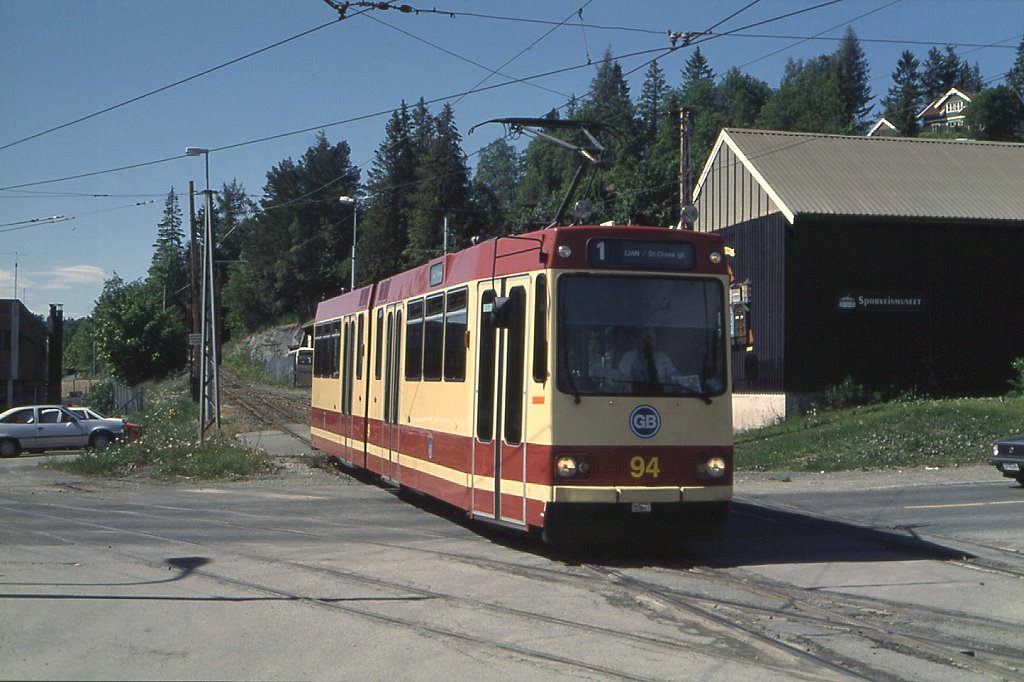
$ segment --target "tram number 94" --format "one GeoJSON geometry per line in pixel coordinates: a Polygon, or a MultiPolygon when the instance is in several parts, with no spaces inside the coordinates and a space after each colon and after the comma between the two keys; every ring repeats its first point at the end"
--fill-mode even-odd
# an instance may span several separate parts
{"type": "Polygon", "coordinates": [[[659,457],[654,457],[646,458],[639,456],[634,456],[630,461],[630,473],[633,478],[640,478],[649,474],[652,478],[656,478],[660,475],[659,457]]]}

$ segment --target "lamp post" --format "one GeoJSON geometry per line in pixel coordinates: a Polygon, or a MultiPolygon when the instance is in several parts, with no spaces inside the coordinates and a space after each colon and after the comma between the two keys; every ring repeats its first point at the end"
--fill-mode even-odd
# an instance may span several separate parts
{"type": "Polygon", "coordinates": [[[358,198],[345,195],[338,198],[342,204],[351,204],[353,208],[353,221],[352,238],[351,261],[351,272],[350,291],[354,291],[356,284],[356,246],[358,218],[358,198]]]}
{"type": "Polygon", "coordinates": [[[199,422],[199,441],[203,441],[207,420],[214,419],[218,431],[221,426],[220,420],[217,315],[215,289],[212,224],[212,192],[209,187],[209,149],[194,147],[186,147],[185,154],[189,156],[204,156],[206,185],[204,207],[205,212],[202,261],[201,308],[201,356],[199,422]]]}

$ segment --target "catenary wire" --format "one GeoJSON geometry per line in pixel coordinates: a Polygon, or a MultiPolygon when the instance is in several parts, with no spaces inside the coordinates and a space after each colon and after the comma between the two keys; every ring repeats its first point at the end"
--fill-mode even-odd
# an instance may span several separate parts
{"type": "MultiPolygon", "coordinates": [[[[345,124],[366,120],[394,113],[399,108],[393,108],[341,120],[223,146],[210,150],[210,152],[219,152],[265,142],[345,124]]],[[[154,165],[185,158],[185,153],[161,159],[47,180],[19,184],[0,188],[1,192],[78,179],[154,165]]],[[[429,100],[424,104],[431,104],[529,81],[569,72],[592,66],[589,64],[580,64],[473,89],[429,100]]],[[[726,36],[758,26],[784,19],[845,1],[846,0],[828,0],[818,4],[747,25],[733,30],[708,36],[690,43],[691,45],[726,36]]],[[[661,56],[670,53],[683,46],[675,46],[668,48],[658,48],[639,51],[611,58],[617,60],[657,53],[655,58],[637,68],[642,68],[661,56]]]]}
{"type": "MultiPolygon", "coordinates": [[[[470,89],[470,93],[485,83],[494,75],[507,66],[541,42],[558,28],[565,25],[577,12],[572,12],[560,23],[554,26],[531,43],[503,63],[498,69],[492,70],[490,74],[478,82],[470,89]]],[[[577,11],[581,12],[594,0],[588,0],[577,11]]],[[[464,94],[455,99],[454,104],[457,104],[468,95],[464,94]]],[[[588,56],[588,66],[590,61],[588,56]]]]}
{"type": "MultiPolygon", "coordinates": [[[[494,70],[489,67],[454,52],[444,47],[391,24],[373,16],[368,16],[367,18],[420,42],[425,44],[460,60],[482,69],[488,72],[492,75],[496,74],[509,78],[513,77],[500,72],[501,66],[498,70],[494,70]]],[[[569,95],[539,84],[531,83],[527,84],[550,93],[564,97],[568,97],[569,95]]]]}
{"type": "MultiPolygon", "coordinates": [[[[376,118],[394,113],[401,108],[390,108],[329,123],[316,125],[297,130],[276,134],[210,149],[210,153],[225,151],[342,125],[376,118]]],[[[52,179],[0,187],[0,191],[7,191],[72,180],[160,164],[187,158],[185,153],[160,159],[52,179]]],[[[590,67],[590,64],[580,64],[514,79],[500,83],[425,100],[424,104],[434,104],[468,94],[476,94],[530,81],[570,72],[590,67]]],[[[656,53],[672,52],[672,48],[654,48],[612,57],[612,59],[624,59],[656,53]]]]}
{"type": "MultiPolygon", "coordinates": [[[[891,1],[851,19],[844,21],[818,33],[814,37],[821,36],[838,28],[893,6],[903,0],[891,0],[891,1]]],[[[741,69],[790,49],[810,40],[810,38],[806,38],[774,51],[768,54],[753,60],[747,62],[737,67],[741,69]]]]}
{"type": "MultiPolygon", "coordinates": [[[[277,47],[306,36],[338,23],[345,18],[339,18],[312,28],[239,57],[137,96],[114,105],[109,106],[87,115],[0,146],[1,151],[22,143],[71,126],[104,114],[186,83],[268,51],[277,47]]],[[[371,10],[367,9],[350,16],[356,16],[371,10]]]]}

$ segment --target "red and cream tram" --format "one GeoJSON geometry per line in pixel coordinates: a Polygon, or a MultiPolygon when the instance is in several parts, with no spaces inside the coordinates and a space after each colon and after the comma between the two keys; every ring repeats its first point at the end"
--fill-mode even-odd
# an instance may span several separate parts
{"type": "Polygon", "coordinates": [[[727,350],[728,272],[720,236],[683,230],[627,226],[572,226],[494,239],[319,304],[315,323],[311,423],[312,445],[347,463],[465,510],[471,517],[528,531],[539,530],[551,542],[613,538],[712,539],[720,536],[732,497],[731,381],[727,350]]]}

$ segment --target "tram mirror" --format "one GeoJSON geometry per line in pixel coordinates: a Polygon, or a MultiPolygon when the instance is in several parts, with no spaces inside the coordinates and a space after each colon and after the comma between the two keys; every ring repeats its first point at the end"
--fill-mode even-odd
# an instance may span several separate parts
{"type": "Polygon", "coordinates": [[[759,370],[759,360],[757,355],[751,353],[746,355],[744,359],[744,373],[746,379],[753,380],[758,378],[759,370]]]}
{"type": "Polygon", "coordinates": [[[513,315],[514,304],[510,297],[495,297],[491,313],[492,317],[492,322],[495,327],[506,328],[510,326],[513,315]]]}

